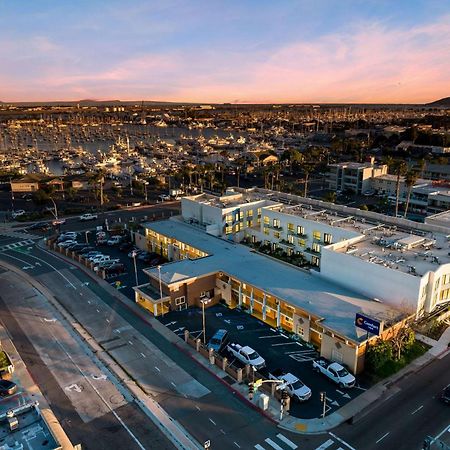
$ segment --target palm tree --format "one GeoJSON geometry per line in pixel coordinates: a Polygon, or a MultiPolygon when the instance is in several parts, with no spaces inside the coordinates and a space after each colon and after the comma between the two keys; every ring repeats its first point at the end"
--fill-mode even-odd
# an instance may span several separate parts
{"type": "Polygon", "coordinates": [[[407,188],[407,196],[404,214],[405,219],[406,218],[409,206],[410,199],[412,188],[416,182],[418,178],[418,174],[415,170],[411,169],[409,170],[408,170],[405,176],[405,184],[407,188]]]}
{"type": "Polygon", "coordinates": [[[399,202],[400,186],[401,176],[405,174],[406,172],[407,167],[405,161],[401,160],[396,160],[394,167],[394,171],[397,177],[396,182],[396,192],[395,213],[395,217],[397,217],[398,213],[399,202]]]}

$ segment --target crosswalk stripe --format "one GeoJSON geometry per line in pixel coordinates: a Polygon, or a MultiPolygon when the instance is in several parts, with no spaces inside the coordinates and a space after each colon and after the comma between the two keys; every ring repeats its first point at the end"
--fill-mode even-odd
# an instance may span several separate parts
{"type": "Polygon", "coordinates": [[[276,450],[284,450],[283,448],[278,445],[273,441],[269,438],[265,439],[265,442],[275,449],[276,450]]]}
{"type": "Polygon", "coordinates": [[[328,440],[314,450],[324,450],[329,447],[335,442],[329,438],[328,440]]]}
{"type": "Polygon", "coordinates": [[[291,448],[293,449],[297,449],[298,447],[296,444],[291,441],[286,437],[283,434],[279,433],[278,435],[277,433],[277,438],[284,442],[286,444],[291,448]]]}
{"type": "Polygon", "coordinates": [[[259,444],[256,444],[254,447],[258,450],[267,450],[259,444]]]}

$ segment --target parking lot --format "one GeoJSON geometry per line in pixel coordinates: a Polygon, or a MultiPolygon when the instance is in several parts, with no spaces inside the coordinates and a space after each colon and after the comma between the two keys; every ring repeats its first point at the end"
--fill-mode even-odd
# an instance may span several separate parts
{"type": "Polygon", "coordinates": [[[121,273],[106,273],[106,281],[113,285],[129,298],[134,299],[134,292],[133,288],[136,284],[136,273],[137,271],[137,280],[139,285],[147,282],[146,276],[143,274],[142,269],[149,267],[149,263],[143,261],[139,258],[139,254],[136,258],[136,271],[135,273],[134,262],[133,258],[128,255],[133,248],[121,249],[121,244],[125,242],[129,242],[129,238],[125,235],[119,244],[112,245],[108,245],[107,241],[113,234],[106,232],[103,243],[98,243],[96,237],[96,229],[91,229],[88,234],[85,232],[77,234],[76,241],[92,248],[92,251],[98,251],[104,255],[109,256],[111,260],[118,260],[118,264],[123,264],[125,270],[121,273]]]}
{"type": "MultiPolygon", "coordinates": [[[[231,342],[250,346],[255,350],[265,359],[267,368],[266,375],[278,368],[291,373],[304,382],[313,391],[310,399],[303,403],[291,402],[291,415],[303,418],[313,418],[318,417],[322,414],[323,406],[320,400],[320,392],[326,392],[326,415],[332,413],[365,391],[367,386],[361,385],[358,379],[355,387],[351,389],[342,389],[322,375],[312,371],[312,361],[319,355],[314,349],[261,322],[256,318],[237,309],[231,310],[222,304],[205,309],[206,337],[208,341],[218,329],[226,329],[229,333],[231,342]]],[[[181,338],[187,328],[194,337],[202,338],[202,311],[196,307],[182,311],[173,311],[158,319],[181,338]]],[[[240,362],[229,358],[230,363],[239,366],[243,366],[240,362]]]]}

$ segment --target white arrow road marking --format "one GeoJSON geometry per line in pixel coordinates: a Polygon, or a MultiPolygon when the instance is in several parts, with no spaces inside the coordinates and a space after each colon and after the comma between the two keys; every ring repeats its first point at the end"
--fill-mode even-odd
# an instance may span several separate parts
{"type": "Polygon", "coordinates": [[[77,384],[73,384],[71,385],[67,386],[66,385],[65,390],[70,391],[75,391],[81,394],[82,390],[77,384]]]}

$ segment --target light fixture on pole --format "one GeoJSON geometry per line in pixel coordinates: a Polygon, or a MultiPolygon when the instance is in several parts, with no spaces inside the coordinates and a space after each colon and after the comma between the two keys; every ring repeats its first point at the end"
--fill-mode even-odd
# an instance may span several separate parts
{"type": "Polygon", "coordinates": [[[132,255],[134,263],[135,278],[136,286],[140,285],[139,284],[138,279],[138,275],[136,261],[137,252],[134,250],[133,249],[132,255]]]}
{"type": "Polygon", "coordinates": [[[202,313],[203,331],[203,344],[206,345],[206,329],[205,310],[205,305],[210,303],[213,300],[209,298],[205,298],[207,299],[201,299],[202,309],[202,313]]]}

